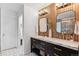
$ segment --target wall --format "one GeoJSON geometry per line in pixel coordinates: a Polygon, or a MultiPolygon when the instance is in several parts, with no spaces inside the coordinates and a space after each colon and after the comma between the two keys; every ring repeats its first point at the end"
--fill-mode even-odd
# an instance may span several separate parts
{"type": "MultiPolygon", "coordinates": [[[[73,4],[72,4],[63,8],[58,9],[54,9],[57,10],[55,12],[57,17],[58,12],[59,13],[60,13],[71,10],[75,12],[75,18],[76,16],[75,21],[78,22],[79,20],[79,12],[78,14],[79,10],[79,4],[75,3],[73,4]]],[[[79,35],[78,35],[74,33],[72,35],[70,34],[66,34],[58,33],[57,31],[53,31],[53,37],[58,38],[65,39],[63,40],[68,40],[79,41],[78,38],[79,35]]],[[[56,25],[53,26],[56,28],[56,25]]],[[[53,12],[52,15],[54,15],[53,12]]],[[[53,8],[53,7],[52,6],[52,8],[53,8]]],[[[56,21],[56,18],[55,19],[56,21]]],[[[52,18],[52,20],[53,20],[53,19],[52,18]]],[[[56,23],[56,22],[55,21],[55,23],[56,23]]]]}
{"type": "MultiPolygon", "coordinates": [[[[18,19],[21,14],[23,14],[24,8],[23,6],[25,5],[23,5],[19,6],[15,4],[15,5],[19,7],[14,7],[14,5],[10,4],[13,6],[7,6],[4,4],[3,6],[5,7],[1,7],[1,50],[0,55],[7,56],[13,55],[11,56],[16,55],[23,55],[24,51],[23,49],[25,48],[22,46],[20,46],[20,39],[18,39],[18,19]],[[8,7],[9,7],[9,8],[8,9],[8,7]],[[13,7],[13,8],[12,9],[12,7],[13,7]],[[16,8],[16,9],[15,10],[15,8],[16,8]],[[18,11],[17,12],[17,10],[18,10],[18,11]],[[22,49],[21,50],[21,48],[22,48],[22,49]]],[[[24,44],[23,43],[23,45],[24,45],[24,44]]]]}
{"type": "MultiPolygon", "coordinates": [[[[49,23],[49,27],[52,31],[52,35],[51,33],[52,37],[56,38],[65,39],[63,40],[68,40],[79,41],[79,35],[75,34],[71,35],[70,34],[66,34],[58,33],[56,30],[56,17],[58,13],[64,12],[69,10],[73,10],[75,12],[76,16],[76,20],[78,23],[79,19],[79,12],[78,14],[79,10],[79,4],[75,3],[71,5],[67,6],[63,8],[57,9],[55,5],[55,3],[53,3],[48,6],[47,7],[49,8],[49,12],[50,12],[48,16],[49,16],[49,20],[48,18],[49,23]],[[73,37],[73,38],[72,39],[72,37],[73,37]]],[[[46,34],[44,33],[40,35],[44,36],[46,34]]]]}
{"type": "Polygon", "coordinates": [[[18,15],[18,55],[19,54],[20,55],[24,55],[24,37],[23,36],[24,30],[23,32],[24,28],[23,30],[24,25],[23,27],[24,23],[23,25],[24,21],[23,23],[24,19],[24,5],[23,5],[18,12],[17,16],[18,15]],[[21,36],[20,27],[19,26],[23,26],[22,27],[22,34],[21,36]],[[23,44],[21,45],[20,46],[20,41],[22,38],[22,42],[23,44]],[[23,22],[22,23],[22,25],[21,24],[21,22],[20,23],[19,21],[21,21],[23,22]],[[21,16],[22,18],[22,20],[21,20],[21,16]],[[19,19],[19,17],[20,17],[20,18],[19,19]]]}
{"type": "MultiPolygon", "coordinates": [[[[21,14],[23,13],[16,14],[15,12],[14,12],[10,10],[3,8],[1,8],[1,45],[2,55],[18,55],[16,53],[20,51],[16,51],[20,48],[16,49],[5,50],[11,48],[18,47],[18,43],[17,45],[18,40],[16,39],[18,39],[17,35],[18,29],[17,25],[18,26],[17,18],[18,19],[17,17],[21,14]]],[[[24,44],[24,47],[21,48],[24,48],[25,55],[26,54],[30,52],[30,46],[31,48],[30,43],[30,37],[36,35],[36,31],[37,33],[36,28],[36,23],[38,20],[36,19],[38,19],[36,10],[32,9],[34,8],[28,7],[25,3],[24,6],[24,42],[23,40],[24,44]]]]}
{"type": "Polygon", "coordinates": [[[30,52],[30,46],[31,48],[30,43],[31,45],[30,41],[30,37],[36,35],[36,30],[35,32],[36,29],[35,28],[36,20],[39,20],[37,18],[37,14],[36,10],[32,9],[34,8],[28,7],[25,3],[24,6],[24,50],[25,54],[31,53],[30,52]]]}

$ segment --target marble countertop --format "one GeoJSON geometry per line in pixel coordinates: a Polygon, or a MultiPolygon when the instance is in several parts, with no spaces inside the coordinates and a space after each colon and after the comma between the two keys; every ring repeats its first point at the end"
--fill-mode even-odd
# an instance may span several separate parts
{"type": "Polygon", "coordinates": [[[46,41],[47,42],[58,45],[71,49],[79,51],[78,50],[78,42],[66,40],[64,40],[56,38],[52,38],[41,36],[32,36],[32,38],[36,38],[38,40],[46,41]]]}

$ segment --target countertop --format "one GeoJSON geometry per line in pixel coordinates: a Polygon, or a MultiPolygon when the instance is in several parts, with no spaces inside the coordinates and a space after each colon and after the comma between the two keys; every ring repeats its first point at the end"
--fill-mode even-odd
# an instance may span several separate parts
{"type": "Polygon", "coordinates": [[[41,36],[32,36],[32,38],[36,38],[38,40],[46,41],[47,42],[61,46],[71,49],[79,51],[78,50],[78,42],[74,41],[65,40],[56,38],[53,38],[41,36]]]}

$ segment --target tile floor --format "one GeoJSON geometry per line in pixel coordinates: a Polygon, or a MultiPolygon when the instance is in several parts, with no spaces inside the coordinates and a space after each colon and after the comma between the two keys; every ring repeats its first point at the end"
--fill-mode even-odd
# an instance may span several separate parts
{"type": "Polygon", "coordinates": [[[24,56],[38,56],[36,54],[32,52],[32,53],[27,54],[24,56]]]}

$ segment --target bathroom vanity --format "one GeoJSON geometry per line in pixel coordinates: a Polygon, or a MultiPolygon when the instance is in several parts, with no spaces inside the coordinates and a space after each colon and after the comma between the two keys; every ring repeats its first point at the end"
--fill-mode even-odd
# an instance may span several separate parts
{"type": "Polygon", "coordinates": [[[59,39],[57,38],[50,38],[41,36],[37,36],[35,37],[31,37],[31,52],[35,52],[37,55],[42,56],[40,55],[49,56],[47,55],[52,56],[78,56],[78,42],[71,41],[59,39]]]}

